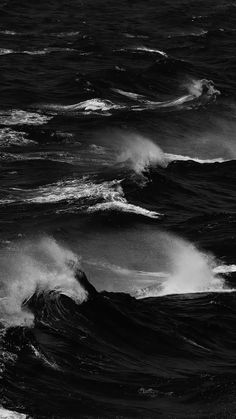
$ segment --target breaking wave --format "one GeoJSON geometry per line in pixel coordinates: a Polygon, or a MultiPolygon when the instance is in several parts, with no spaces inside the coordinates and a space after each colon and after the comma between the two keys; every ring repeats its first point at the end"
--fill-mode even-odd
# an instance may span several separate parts
{"type": "Polygon", "coordinates": [[[25,308],[25,302],[35,294],[52,291],[67,295],[79,302],[86,300],[86,292],[75,278],[73,268],[71,261],[78,264],[78,258],[73,252],[61,246],[52,238],[45,237],[37,241],[27,241],[12,245],[0,251],[1,282],[0,287],[0,322],[6,325],[26,325],[30,326],[34,320],[34,314],[25,308]]]}
{"type": "Polygon", "coordinates": [[[147,98],[134,92],[128,92],[118,89],[111,89],[122,96],[128,97],[136,101],[136,103],[132,105],[120,102],[119,103],[115,103],[107,99],[95,98],[70,105],[50,104],[41,105],[40,108],[49,111],[59,113],[66,113],[86,115],[98,114],[102,114],[106,116],[111,116],[113,111],[121,111],[128,110],[133,112],[137,112],[147,110],[170,109],[174,108],[175,110],[182,109],[183,105],[187,109],[193,107],[205,105],[212,101],[215,101],[216,98],[220,93],[214,86],[213,82],[206,79],[200,80],[192,80],[184,85],[184,88],[188,93],[176,98],[165,101],[154,101],[147,98]]]}
{"type": "Polygon", "coordinates": [[[15,131],[9,128],[4,128],[0,129],[0,146],[1,148],[5,148],[13,146],[23,146],[36,144],[36,142],[27,138],[27,133],[20,131],[15,131]]]}
{"type": "Polygon", "coordinates": [[[125,195],[121,185],[121,180],[116,180],[99,183],[95,183],[85,176],[83,179],[70,179],[47,185],[34,189],[30,189],[12,188],[10,198],[0,201],[4,205],[15,202],[33,204],[53,204],[58,203],[65,204],[64,208],[58,208],[56,213],[86,211],[90,213],[100,211],[117,211],[135,214],[152,218],[159,218],[160,214],[155,211],[150,211],[142,207],[129,203],[125,197],[125,195]],[[71,205],[68,207],[68,202],[71,205]]]}
{"type": "MultiPolygon", "coordinates": [[[[134,295],[139,298],[151,297],[175,294],[181,294],[202,293],[235,291],[226,286],[224,278],[220,274],[232,272],[232,267],[220,266],[218,261],[214,258],[212,254],[208,254],[203,252],[187,241],[168,233],[164,234],[160,236],[167,259],[167,269],[164,273],[159,273],[159,276],[163,275],[160,281],[156,284],[154,283],[150,286],[139,289],[134,292],[134,295]]],[[[150,276],[152,273],[146,273],[150,276]]]]}

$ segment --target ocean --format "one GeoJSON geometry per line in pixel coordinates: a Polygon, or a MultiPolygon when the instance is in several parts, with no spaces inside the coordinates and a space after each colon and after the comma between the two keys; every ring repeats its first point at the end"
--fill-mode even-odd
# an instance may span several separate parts
{"type": "Polygon", "coordinates": [[[236,287],[236,262],[235,255],[236,233],[236,76],[236,2],[227,0],[121,0],[117,3],[113,0],[0,0],[0,347],[0,418],[27,419],[101,419],[112,418],[227,419],[236,417],[236,287]]]}

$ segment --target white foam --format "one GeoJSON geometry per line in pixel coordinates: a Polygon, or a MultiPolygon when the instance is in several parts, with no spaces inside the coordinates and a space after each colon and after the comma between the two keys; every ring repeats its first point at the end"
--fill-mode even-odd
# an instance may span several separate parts
{"type": "Polygon", "coordinates": [[[104,99],[96,98],[91,99],[70,105],[52,104],[47,104],[39,106],[43,109],[64,113],[80,113],[84,115],[97,114],[103,114],[104,116],[108,116],[112,115],[111,110],[123,110],[127,109],[131,111],[142,111],[146,109],[154,110],[164,108],[173,108],[184,105],[189,103],[189,107],[195,105],[199,105],[199,103],[196,99],[204,99],[204,103],[215,99],[220,92],[214,88],[213,82],[209,80],[204,79],[202,80],[192,80],[188,82],[183,86],[188,92],[188,93],[178,98],[166,101],[154,101],[145,99],[145,97],[136,93],[124,91],[120,89],[111,89],[123,96],[125,96],[137,101],[138,103],[128,107],[126,104],[114,103],[112,101],[104,99]]]}
{"type": "Polygon", "coordinates": [[[72,48],[63,47],[65,48],[59,47],[53,47],[51,48],[44,48],[40,50],[17,50],[2,48],[0,48],[0,55],[16,54],[20,54],[33,55],[31,56],[38,55],[46,55],[51,53],[60,52],[73,52],[78,50],[76,50],[72,48]]]}
{"type": "Polygon", "coordinates": [[[168,55],[163,51],[162,50],[149,48],[144,46],[140,46],[140,47],[133,48],[137,51],[141,51],[153,53],[157,53],[165,57],[168,57],[168,55]]]}
{"type": "Polygon", "coordinates": [[[228,274],[236,272],[236,265],[232,264],[233,265],[220,265],[218,266],[213,269],[214,273],[219,274],[228,274]]]}
{"type": "Polygon", "coordinates": [[[3,419],[29,419],[31,418],[27,415],[19,413],[14,411],[8,410],[2,407],[0,407],[0,418],[3,419]]]}
{"type": "Polygon", "coordinates": [[[13,35],[17,35],[20,33],[14,32],[16,31],[6,30],[1,30],[0,33],[1,34],[15,36],[13,35]]]}
{"type": "Polygon", "coordinates": [[[221,92],[214,87],[214,83],[210,80],[205,79],[197,80],[193,79],[183,84],[183,88],[187,90],[189,94],[186,94],[176,99],[162,102],[152,101],[148,101],[150,100],[145,101],[146,107],[151,109],[164,108],[174,107],[186,104],[187,103],[194,104],[198,103],[195,99],[204,99],[204,104],[211,100],[215,100],[220,93],[221,92]]]}
{"type": "Polygon", "coordinates": [[[27,134],[24,132],[11,130],[10,128],[3,128],[1,129],[0,130],[0,147],[5,147],[3,148],[14,146],[25,146],[31,144],[37,144],[34,141],[27,138],[27,134]]]}
{"type": "Polygon", "coordinates": [[[120,89],[112,88],[111,90],[120,94],[120,95],[128,97],[135,100],[139,100],[144,98],[144,96],[136,93],[130,92],[125,91],[120,89]]]}
{"type": "Polygon", "coordinates": [[[105,211],[113,210],[127,213],[131,213],[144,216],[155,219],[160,218],[161,214],[154,211],[150,211],[137,205],[129,204],[123,197],[124,201],[109,202],[98,204],[95,205],[89,208],[88,207],[88,212],[105,211]]]}
{"type": "Polygon", "coordinates": [[[81,32],[79,31],[68,31],[70,32],[67,32],[53,33],[49,35],[55,36],[60,38],[69,37],[73,37],[79,35],[80,35],[81,32]]]}
{"type": "Polygon", "coordinates": [[[14,51],[12,49],[0,48],[0,55],[6,55],[14,53],[14,51]]]}
{"type": "Polygon", "coordinates": [[[63,201],[77,200],[86,198],[97,199],[99,198],[105,200],[119,199],[123,192],[123,191],[120,185],[120,181],[111,181],[100,183],[96,183],[92,182],[89,178],[84,177],[83,179],[73,179],[62,181],[52,184],[47,185],[28,191],[24,191],[24,201],[34,203],[51,203],[63,201]]]}
{"type": "Polygon", "coordinates": [[[88,114],[96,112],[103,112],[105,113],[111,110],[124,108],[123,107],[122,105],[115,104],[109,100],[104,100],[97,98],[93,98],[95,99],[90,99],[85,101],[70,105],[55,105],[51,104],[47,105],[43,105],[43,108],[56,111],[63,112],[78,112],[78,111],[83,113],[88,114]]]}
{"type": "Polygon", "coordinates": [[[44,55],[57,52],[73,52],[77,50],[70,48],[51,47],[53,48],[44,48],[41,50],[31,50],[15,51],[15,53],[17,53],[29,55],[44,55]]]}
{"type": "Polygon", "coordinates": [[[15,109],[17,110],[10,110],[0,111],[0,124],[5,125],[41,125],[47,123],[53,117],[46,116],[38,113],[34,113],[15,109]]]}
{"type": "Polygon", "coordinates": [[[210,164],[217,163],[222,163],[228,161],[220,157],[219,158],[209,159],[200,159],[196,157],[192,157],[188,156],[178,155],[169,153],[165,153],[165,155],[166,161],[170,162],[175,161],[194,161],[200,164],[204,164],[206,163],[210,164]]]}
{"type": "MultiPolygon", "coordinates": [[[[141,215],[151,218],[158,218],[162,215],[154,211],[150,211],[144,208],[128,203],[124,195],[124,193],[119,180],[110,181],[101,183],[94,183],[86,177],[82,179],[78,179],[62,181],[52,184],[40,187],[36,189],[28,190],[17,189],[18,197],[14,200],[23,200],[24,202],[41,204],[68,201],[75,203],[79,200],[83,199],[83,206],[88,206],[87,211],[89,212],[106,211],[113,210],[141,215]],[[103,202],[91,205],[91,201],[95,199],[104,201],[103,202]]],[[[2,203],[7,203],[4,199],[2,203]]]]}

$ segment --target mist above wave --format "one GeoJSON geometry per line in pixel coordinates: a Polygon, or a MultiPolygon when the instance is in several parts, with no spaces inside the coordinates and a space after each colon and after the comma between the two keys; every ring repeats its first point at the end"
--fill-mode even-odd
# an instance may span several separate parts
{"type": "Polygon", "coordinates": [[[79,302],[86,300],[86,292],[75,278],[73,269],[68,262],[71,261],[78,262],[77,257],[73,252],[59,245],[53,238],[45,237],[38,240],[32,240],[16,243],[0,251],[0,266],[1,270],[0,291],[0,322],[6,325],[26,325],[30,326],[34,320],[34,315],[24,308],[24,302],[36,293],[52,291],[62,293],[69,296],[79,302]]]}
{"type": "MultiPolygon", "coordinates": [[[[226,292],[231,290],[226,286],[224,278],[220,274],[232,271],[226,266],[220,266],[216,258],[211,254],[206,253],[200,250],[191,243],[169,233],[162,233],[159,238],[162,242],[167,264],[166,269],[162,275],[162,279],[155,284],[155,280],[151,286],[140,288],[134,294],[139,298],[159,296],[175,294],[219,292],[226,292]]],[[[150,277],[150,272],[146,274],[150,277]]]]}
{"type": "Polygon", "coordinates": [[[165,156],[165,154],[158,145],[157,145],[151,140],[140,135],[132,134],[120,134],[119,149],[117,157],[117,163],[122,163],[127,165],[133,170],[137,173],[140,174],[152,167],[158,165],[162,167],[167,167],[167,162],[165,156]]]}

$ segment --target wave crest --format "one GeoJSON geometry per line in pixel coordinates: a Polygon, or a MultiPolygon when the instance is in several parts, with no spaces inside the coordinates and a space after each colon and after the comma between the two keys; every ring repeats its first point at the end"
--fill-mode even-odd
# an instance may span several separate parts
{"type": "Polygon", "coordinates": [[[0,256],[1,277],[0,292],[0,320],[3,324],[10,325],[32,325],[35,316],[24,308],[24,303],[36,293],[52,291],[58,292],[67,295],[79,302],[86,300],[86,293],[74,276],[74,272],[72,264],[68,264],[68,261],[72,261],[77,262],[77,256],[71,251],[61,246],[53,238],[45,237],[37,241],[30,241],[14,244],[5,249],[1,249],[0,256]]]}

